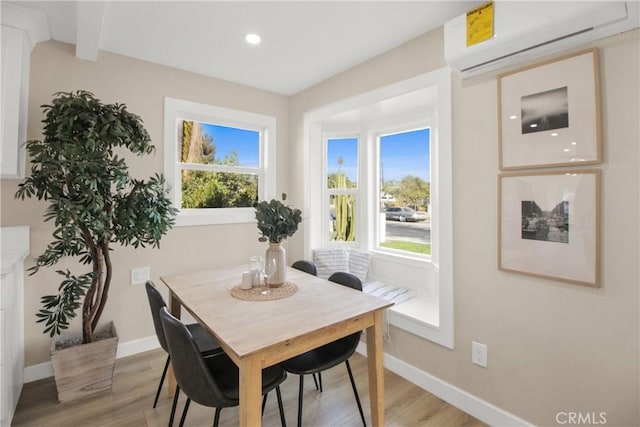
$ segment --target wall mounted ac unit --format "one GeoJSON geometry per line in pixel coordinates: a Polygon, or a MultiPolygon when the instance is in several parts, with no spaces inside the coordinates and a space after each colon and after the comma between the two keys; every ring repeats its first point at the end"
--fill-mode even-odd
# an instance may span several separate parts
{"type": "Polygon", "coordinates": [[[592,2],[588,1],[538,2],[503,1],[494,3],[494,34],[492,38],[474,45],[466,47],[466,14],[447,22],[444,27],[444,38],[445,58],[451,69],[464,78],[515,65],[519,63],[585,44],[595,40],[640,27],[640,3],[633,1],[592,2]]]}

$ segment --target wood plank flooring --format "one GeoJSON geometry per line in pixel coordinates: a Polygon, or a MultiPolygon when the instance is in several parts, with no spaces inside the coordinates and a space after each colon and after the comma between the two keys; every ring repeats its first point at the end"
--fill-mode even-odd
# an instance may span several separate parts
{"type": "MultiPolygon", "coordinates": [[[[112,390],[77,401],[61,404],[57,400],[54,380],[50,378],[25,384],[13,421],[12,426],[17,427],[38,426],[57,427],[83,426],[152,427],[167,426],[171,408],[171,400],[163,389],[157,408],[151,408],[166,356],[162,350],[158,349],[117,360],[112,390]]],[[[477,427],[486,425],[474,418],[385,369],[385,389],[386,425],[390,427],[439,426],[462,426],[477,427]]],[[[323,393],[316,391],[311,377],[305,377],[305,387],[303,425],[311,427],[328,427],[332,426],[349,427],[362,425],[344,364],[323,373],[323,393]]],[[[297,406],[298,376],[291,375],[281,386],[287,423],[290,427],[296,424],[297,406]]],[[[356,353],[351,362],[366,418],[370,424],[366,359],[356,353]]],[[[212,426],[214,409],[192,403],[184,426],[212,426]]],[[[281,426],[275,395],[273,392],[268,399],[263,420],[263,426],[281,426]]],[[[234,426],[238,424],[238,408],[226,408],[221,413],[220,426],[234,426]]],[[[182,394],[174,423],[176,427],[185,401],[182,394]]]]}

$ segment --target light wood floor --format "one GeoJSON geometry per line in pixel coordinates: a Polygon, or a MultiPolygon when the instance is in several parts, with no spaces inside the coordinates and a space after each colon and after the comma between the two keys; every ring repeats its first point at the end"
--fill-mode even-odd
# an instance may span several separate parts
{"type": "MultiPolygon", "coordinates": [[[[12,425],[16,427],[27,426],[69,426],[167,426],[172,403],[163,390],[156,410],[151,407],[166,356],[162,350],[158,349],[117,360],[112,390],[78,401],[62,404],[57,402],[55,386],[52,378],[25,384],[12,425]]],[[[485,426],[481,422],[396,375],[385,370],[385,391],[386,425],[390,427],[439,426],[485,426]]],[[[323,393],[316,392],[311,377],[305,377],[305,389],[303,422],[305,426],[362,426],[344,364],[323,373],[323,393]]],[[[351,363],[368,424],[370,421],[366,360],[362,355],[354,354],[351,363]]],[[[298,377],[291,375],[281,386],[287,422],[290,427],[296,425],[298,377]]],[[[192,403],[184,426],[212,426],[214,410],[192,403]]],[[[274,392],[269,396],[263,420],[263,426],[281,426],[274,392]]],[[[238,424],[238,408],[226,408],[221,413],[220,426],[233,426],[238,424]]],[[[185,401],[182,394],[174,423],[176,427],[185,401]]]]}

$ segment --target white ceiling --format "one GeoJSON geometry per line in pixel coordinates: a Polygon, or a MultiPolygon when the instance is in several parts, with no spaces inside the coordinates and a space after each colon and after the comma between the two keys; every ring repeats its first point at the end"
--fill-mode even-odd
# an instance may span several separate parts
{"type": "Polygon", "coordinates": [[[92,1],[15,1],[9,3],[47,13],[51,38],[77,45],[77,55],[84,58],[99,57],[98,49],[144,60],[288,95],[294,94],[435,28],[478,5],[481,1],[259,1],[199,1],[92,1]],[[261,34],[262,43],[257,46],[247,45],[243,38],[250,32],[261,34]]]}

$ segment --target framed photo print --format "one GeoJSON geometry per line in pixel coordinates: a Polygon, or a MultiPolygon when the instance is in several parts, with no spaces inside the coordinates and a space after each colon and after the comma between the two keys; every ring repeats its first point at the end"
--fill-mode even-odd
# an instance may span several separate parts
{"type": "Polygon", "coordinates": [[[600,242],[600,171],[584,169],[549,172],[514,172],[499,175],[498,269],[505,271],[519,273],[542,278],[599,288],[600,242]]]}
{"type": "Polygon", "coordinates": [[[601,129],[598,61],[597,48],[498,76],[500,170],[592,164],[599,163],[601,159],[601,129]]]}

